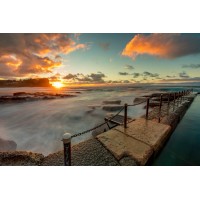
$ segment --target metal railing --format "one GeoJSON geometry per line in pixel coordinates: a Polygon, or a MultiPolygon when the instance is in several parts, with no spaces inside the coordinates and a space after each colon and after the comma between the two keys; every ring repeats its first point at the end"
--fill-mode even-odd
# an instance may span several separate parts
{"type": "Polygon", "coordinates": [[[190,89],[192,90],[187,90],[171,93],[166,93],[156,94],[152,95],[147,98],[146,111],[146,119],[150,118],[149,117],[149,107],[156,106],[154,107],[158,107],[158,116],[157,114],[158,121],[160,124],[162,111],[163,106],[167,106],[167,113],[169,113],[170,107],[171,105],[174,112],[177,105],[177,107],[183,102],[184,96],[185,96],[191,93],[194,90],[190,89]],[[154,104],[156,105],[153,105],[154,104]]]}
{"type": "Polygon", "coordinates": [[[105,122],[98,125],[85,131],[78,133],[73,135],[69,133],[64,133],[62,141],[63,141],[64,151],[64,165],[66,166],[70,166],[71,164],[71,139],[82,135],[92,131],[107,124],[110,129],[108,122],[115,118],[118,115],[124,110],[124,119],[122,124],[120,125],[123,125],[125,129],[127,128],[127,124],[134,120],[128,121],[128,107],[136,106],[142,104],[146,102],[146,110],[145,117],[147,121],[149,117],[149,109],[152,105],[151,106],[151,101],[155,101],[155,97],[157,102],[158,102],[159,99],[159,103],[157,103],[158,110],[158,116],[157,116],[159,124],[161,120],[162,107],[164,103],[166,104],[167,102],[168,110],[169,110],[172,101],[173,111],[175,110],[176,103],[178,107],[179,105],[183,100],[183,97],[191,93],[194,90],[183,90],[185,91],[170,93],[156,94],[146,97],[144,101],[141,101],[137,103],[128,105],[129,104],[124,104],[124,106],[113,116],[105,120],[105,122]]]}

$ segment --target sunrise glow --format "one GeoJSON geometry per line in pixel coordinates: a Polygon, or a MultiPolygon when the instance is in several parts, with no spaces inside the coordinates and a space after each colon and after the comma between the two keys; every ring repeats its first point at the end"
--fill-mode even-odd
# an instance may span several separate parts
{"type": "Polygon", "coordinates": [[[53,82],[52,85],[53,87],[58,88],[62,88],[64,86],[63,83],[59,82],[53,82]]]}

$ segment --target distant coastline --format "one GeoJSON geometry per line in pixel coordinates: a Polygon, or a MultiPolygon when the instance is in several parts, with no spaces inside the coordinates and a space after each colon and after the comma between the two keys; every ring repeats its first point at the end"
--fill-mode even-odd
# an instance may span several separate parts
{"type": "Polygon", "coordinates": [[[39,78],[37,79],[28,79],[12,80],[0,80],[0,88],[4,88],[19,87],[52,87],[52,86],[49,82],[48,78],[39,78]]]}

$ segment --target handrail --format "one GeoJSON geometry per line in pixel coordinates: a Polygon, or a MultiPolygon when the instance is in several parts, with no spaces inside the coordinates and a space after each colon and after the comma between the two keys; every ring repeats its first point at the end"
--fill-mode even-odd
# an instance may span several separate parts
{"type": "MultiPolygon", "coordinates": [[[[124,128],[127,128],[127,124],[134,120],[134,119],[128,122],[127,121],[127,107],[130,106],[135,106],[143,103],[146,101],[147,102],[146,109],[146,119],[148,119],[149,100],[153,97],[147,97],[145,101],[137,103],[132,105],[125,104],[120,111],[115,114],[115,115],[108,119],[107,120],[107,121],[95,127],[74,135],[69,134],[71,133],[66,133],[63,135],[63,139],[64,151],[64,165],[67,166],[67,165],[70,166],[71,164],[71,139],[96,129],[108,123],[106,122],[111,120],[124,110],[124,128]]],[[[193,92],[193,88],[192,90],[188,90],[184,91],[178,93],[178,96],[176,96],[176,92],[174,93],[168,93],[168,105],[169,107],[171,94],[175,97],[174,98],[172,101],[174,102],[174,108],[176,99],[181,102],[182,100],[182,96],[188,95],[191,92],[193,92]]],[[[163,94],[160,95],[159,114],[158,119],[160,123],[161,114],[162,100],[163,94]]]]}
{"type": "MultiPolygon", "coordinates": [[[[154,97],[159,97],[158,95],[154,96],[153,94],[150,96],[146,97],[146,99],[145,100],[138,103],[132,104],[124,104],[124,106],[113,116],[107,119],[106,122],[100,124],[94,127],[82,132],[72,135],[72,138],[79,136],[94,130],[106,124],[113,119],[118,115],[124,110],[125,110],[124,115],[124,124],[123,122],[124,128],[127,128],[127,107],[130,107],[139,105],[144,103],[147,102],[146,109],[146,119],[148,119],[149,101],[154,97]]],[[[160,122],[160,118],[163,99],[163,97],[164,97],[168,96],[168,106],[170,103],[170,99],[171,95],[174,95],[174,106],[177,98],[179,101],[179,98],[188,94],[193,90],[188,90],[184,90],[186,91],[178,92],[178,96],[175,94],[177,94],[176,92],[172,93],[160,93],[160,98],[159,111],[158,122],[160,122]]]]}

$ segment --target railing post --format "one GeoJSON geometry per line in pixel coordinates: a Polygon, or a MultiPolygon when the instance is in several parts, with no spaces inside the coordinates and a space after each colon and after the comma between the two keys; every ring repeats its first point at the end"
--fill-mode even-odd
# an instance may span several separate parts
{"type": "Polygon", "coordinates": [[[71,166],[71,136],[73,136],[69,133],[65,133],[63,136],[62,142],[63,140],[64,154],[64,165],[67,166],[71,166]]]}
{"type": "Polygon", "coordinates": [[[150,98],[147,98],[146,111],[146,120],[148,120],[148,114],[149,106],[149,102],[150,98]]]}
{"type": "Polygon", "coordinates": [[[180,98],[180,92],[178,92],[177,103],[177,108],[179,106],[180,98]]]}
{"type": "Polygon", "coordinates": [[[127,128],[127,104],[124,104],[124,128],[127,128]]]}
{"type": "Polygon", "coordinates": [[[180,98],[178,97],[180,97],[180,93],[178,91],[177,102],[177,108],[179,106],[179,102],[180,98]]]}
{"type": "Polygon", "coordinates": [[[171,95],[172,94],[168,93],[168,101],[167,114],[169,114],[170,106],[170,101],[171,95]]]}
{"type": "Polygon", "coordinates": [[[159,115],[158,122],[160,123],[161,112],[162,102],[162,93],[160,96],[160,100],[159,111],[159,115]]]}
{"type": "Polygon", "coordinates": [[[176,91],[174,94],[174,103],[173,110],[175,110],[175,103],[176,95],[176,91]]]}
{"type": "Polygon", "coordinates": [[[183,100],[183,90],[181,93],[181,104],[183,100]]]}
{"type": "Polygon", "coordinates": [[[171,96],[169,92],[168,97],[168,108],[170,104],[170,98],[171,96]]]}

